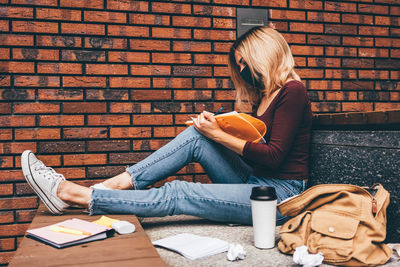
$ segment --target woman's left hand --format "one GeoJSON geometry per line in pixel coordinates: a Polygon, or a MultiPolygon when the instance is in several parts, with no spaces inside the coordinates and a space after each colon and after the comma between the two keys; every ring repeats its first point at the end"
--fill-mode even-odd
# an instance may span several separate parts
{"type": "Polygon", "coordinates": [[[214,114],[206,111],[203,111],[200,115],[195,118],[190,118],[192,119],[194,123],[194,127],[202,134],[207,137],[211,139],[215,139],[215,138],[219,133],[223,131],[219,126],[215,118],[214,119],[214,114]]]}

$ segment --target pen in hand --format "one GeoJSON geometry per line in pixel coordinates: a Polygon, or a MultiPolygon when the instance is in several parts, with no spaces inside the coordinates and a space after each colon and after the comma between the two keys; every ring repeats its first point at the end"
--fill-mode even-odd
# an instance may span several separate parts
{"type": "MultiPolygon", "coordinates": [[[[187,121],[184,123],[188,126],[192,125],[194,121],[193,122],[194,118],[193,117],[189,117],[191,118],[191,121],[187,121]]],[[[214,116],[220,114],[223,109],[223,105],[218,111],[214,113],[214,116]]]]}
{"type": "Polygon", "coordinates": [[[220,114],[222,112],[223,108],[223,106],[221,106],[219,110],[215,113],[214,112],[214,116],[220,114]]]}

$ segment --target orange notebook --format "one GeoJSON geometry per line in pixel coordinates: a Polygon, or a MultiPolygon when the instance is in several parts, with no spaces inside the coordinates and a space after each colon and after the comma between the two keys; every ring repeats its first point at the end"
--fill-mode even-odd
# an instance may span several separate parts
{"type": "MultiPolygon", "coordinates": [[[[226,132],[241,139],[246,140],[252,142],[265,142],[263,137],[266,133],[266,126],[264,122],[258,119],[244,113],[239,113],[235,111],[231,112],[217,115],[215,117],[220,127],[226,132]]],[[[192,125],[194,121],[187,121],[184,123],[188,126],[192,125]]]]}

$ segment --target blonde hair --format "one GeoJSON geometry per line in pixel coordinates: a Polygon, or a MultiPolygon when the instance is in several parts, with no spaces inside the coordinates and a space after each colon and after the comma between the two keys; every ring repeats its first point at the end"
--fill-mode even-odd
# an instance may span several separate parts
{"type": "Polygon", "coordinates": [[[264,26],[260,26],[251,29],[239,38],[232,46],[230,52],[228,65],[231,78],[236,89],[236,99],[239,106],[243,103],[244,100],[248,100],[251,105],[258,105],[261,100],[264,96],[268,97],[274,92],[279,89],[285,84],[287,80],[292,79],[300,81],[300,78],[294,70],[294,60],[289,46],[281,34],[277,31],[271,28],[264,26]],[[253,77],[264,85],[264,88],[255,88],[248,84],[240,75],[240,69],[235,60],[235,50],[241,55],[248,66],[253,77]]]}

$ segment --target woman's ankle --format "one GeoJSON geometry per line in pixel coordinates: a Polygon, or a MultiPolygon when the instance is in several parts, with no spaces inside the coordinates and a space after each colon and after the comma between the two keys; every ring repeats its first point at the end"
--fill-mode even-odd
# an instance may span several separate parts
{"type": "Polygon", "coordinates": [[[78,205],[82,206],[87,207],[89,203],[90,202],[92,189],[82,186],[79,185],[69,181],[64,181],[59,184],[57,191],[57,196],[63,201],[71,205],[78,205]]]}
{"type": "Polygon", "coordinates": [[[69,197],[68,194],[68,183],[70,183],[70,182],[66,180],[61,182],[60,182],[57,189],[57,195],[62,201],[67,202],[69,197]]]}
{"type": "Polygon", "coordinates": [[[132,179],[131,175],[127,172],[124,172],[120,174],[104,181],[102,184],[106,187],[110,189],[116,190],[120,190],[133,189],[132,180],[132,179]]]}

